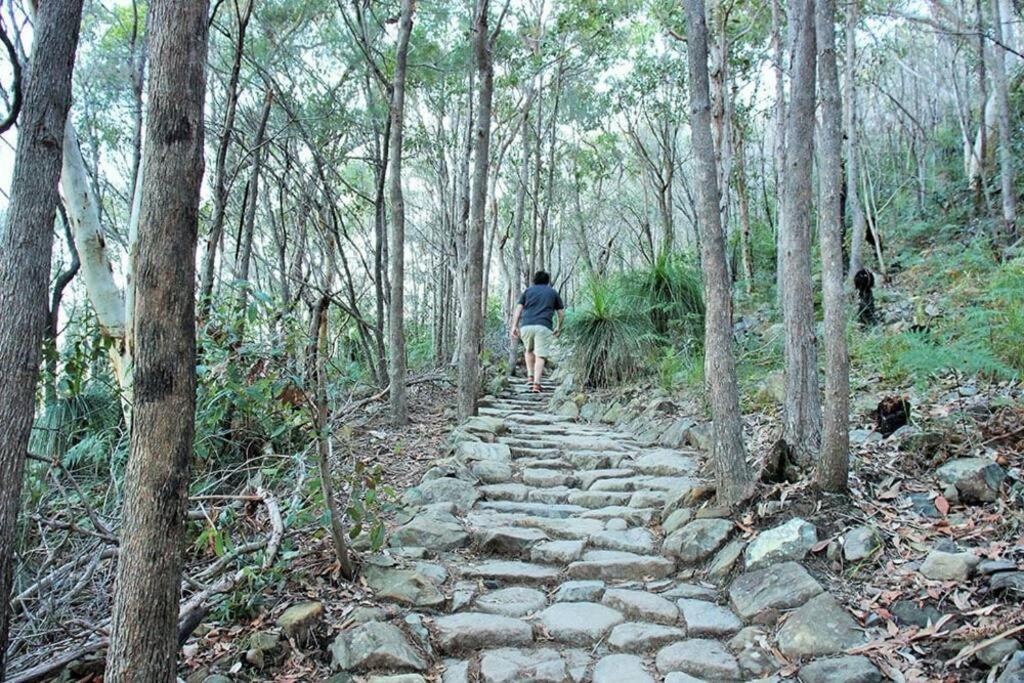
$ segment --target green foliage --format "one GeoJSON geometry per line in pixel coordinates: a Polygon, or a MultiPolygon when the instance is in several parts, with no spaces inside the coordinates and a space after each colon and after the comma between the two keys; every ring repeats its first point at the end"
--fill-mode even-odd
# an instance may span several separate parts
{"type": "Polygon", "coordinates": [[[692,260],[677,254],[660,254],[651,267],[626,274],[625,283],[629,294],[638,308],[649,316],[657,334],[665,339],[700,339],[703,333],[704,309],[702,294],[703,285],[700,274],[692,260]]]}
{"type": "Polygon", "coordinates": [[[667,348],[662,349],[662,355],[657,367],[659,386],[666,391],[676,390],[680,385],[692,388],[700,387],[703,383],[704,376],[703,355],[702,350],[698,345],[694,344],[681,349],[667,348]]]}
{"type": "Polygon", "coordinates": [[[643,373],[645,357],[652,351],[655,341],[655,332],[650,319],[635,305],[620,281],[613,278],[605,279],[594,278],[586,285],[583,303],[567,315],[565,336],[573,350],[570,364],[581,382],[590,386],[606,386],[636,378],[643,373]]]}

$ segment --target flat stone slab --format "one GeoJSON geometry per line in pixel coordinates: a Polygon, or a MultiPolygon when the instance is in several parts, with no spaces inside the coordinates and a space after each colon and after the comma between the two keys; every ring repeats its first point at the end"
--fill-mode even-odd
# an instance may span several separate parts
{"type": "Polygon", "coordinates": [[[546,605],[547,599],[546,594],[538,590],[521,586],[515,586],[484,594],[477,599],[474,606],[478,611],[510,617],[522,617],[542,609],[546,605]]]}
{"type": "Polygon", "coordinates": [[[611,506],[627,506],[633,494],[627,492],[605,491],[589,491],[580,491],[570,494],[567,501],[571,504],[593,509],[601,508],[611,506]]]}
{"type": "Polygon", "coordinates": [[[470,536],[454,516],[446,513],[431,512],[419,514],[407,523],[391,533],[390,544],[394,546],[413,546],[428,547],[435,551],[442,551],[462,548],[469,544],[470,536]]]}
{"type": "Polygon", "coordinates": [[[656,654],[656,668],[663,674],[674,672],[680,672],[711,681],[733,680],[741,678],[737,660],[716,640],[702,639],[689,639],[664,647],[656,654]]]}
{"type": "Polygon", "coordinates": [[[466,566],[459,568],[462,576],[470,578],[489,579],[507,583],[516,583],[539,584],[554,582],[559,575],[559,571],[553,567],[517,561],[504,561],[496,560],[483,562],[466,566]]]}
{"type": "Polygon", "coordinates": [[[548,648],[531,650],[512,648],[501,648],[483,652],[480,661],[480,677],[486,683],[518,683],[522,681],[534,681],[538,683],[564,683],[567,674],[565,662],[556,650],[548,648]]]}
{"type": "Polygon", "coordinates": [[[427,663],[419,652],[411,645],[403,632],[395,625],[382,622],[369,622],[343,632],[336,637],[330,648],[333,663],[336,668],[346,671],[362,671],[376,669],[382,669],[426,671],[427,663]]]}
{"type": "Polygon", "coordinates": [[[666,624],[673,624],[677,622],[679,615],[678,608],[670,601],[657,595],[643,591],[622,589],[610,589],[605,591],[601,603],[622,613],[626,618],[637,621],[645,621],[666,624]]]}
{"type": "Polygon", "coordinates": [[[490,443],[465,441],[458,444],[455,450],[455,457],[462,462],[467,462],[482,460],[489,460],[510,463],[512,458],[511,451],[507,445],[499,443],[490,443]]]}
{"type": "Polygon", "coordinates": [[[869,659],[863,656],[844,656],[834,658],[815,661],[803,666],[798,673],[798,678],[801,683],[881,683],[885,679],[869,659]]]}
{"type": "Polygon", "coordinates": [[[729,590],[730,604],[738,616],[745,621],[750,621],[767,610],[791,609],[799,606],[822,591],[821,585],[797,562],[784,562],[763,569],[745,573],[736,578],[729,590]]]}
{"type": "Polygon", "coordinates": [[[647,578],[666,578],[675,572],[675,562],[661,556],[643,555],[613,551],[592,551],[584,554],[583,560],[570,564],[566,571],[569,577],[575,579],[628,580],[643,580],[647,578]],[[603,552],[607,555],[598,555],[603,552]]]}
{"type": "Polygon", "coordinates": [[[742,627],[742,623],[738,617],[728,609],[714,603],[701,600],[687,599],[681,599],[676,602],[689,636],[704,636],[719,637],[731,635],[739,631],[742,627]]]}
{"type": "Polygon", "coordinates": [[[510,521],[513,525],[540,529],[553,538],[568,539],[587,539],[593,534],[604,530],[604,525],[600,520],[575,518],[561,519],[527,516],[521,516],[510,521]]]}
{"type": "Polygon", "coordinates": [[[668,536],[663,545],[663,552],[679,559],[685,563],[694,563],[702,560],[710,556],[727,540],[733,529],[733,523],[725,519],[699,519],[689,523],[668,536]]]}
{"type": "Polygon", "coordinates": [[[474,542],[481,553],[517,557],[527,555],[531,547],[549,539],[541,530],[519,527],[496,527],[494,528],[477,529],[473,531],[474,542]]]}
{"type": "Polygon", "coordinates": [[[564,486],[570,484],[574,481],[574,477],[570,474],[558,469],[535,468],[533,469],[525,469],[521,474],[522,482],[528,486],[541,487],[545,487],[564,486]]]}
{"type": "Polygon", "coordinates": [[[814,657],[836,654],[863,643],[866,638],[852,617],[829,594],[823,593],[808,600],[803,606],[791,613],[777,634],[777,642],[780,651],[788,657],[794,658],[805,657],[814,657]]]}
{"type": "Polygon", "coordinates": [[[641,658],[634,655],[624,654],[614,654],[603,657],[595,666],[592,681],[596,683],[655,683],[655,679],[645,669],[641,658]]]}
{"type": "Polygon", "coordinates": [[[492,510],[499,512],[516,513],[540,517],[565,518],[584,513],[588,510],[580,506],[563,504],[557,505],[538,503],[501,501],[484,501],[477,504],[477,509],[492,510]]]}
{"type": "Polygon", "coordinates": [[[508,463],[500,461],[490,460],[481,460],[473,463],[470,467],[471,471],[479,480],[485,484],[495,484],[507,482],[512,478],[512,468],[508,463]]]}
{"type": "Polygon", "coordinates": [[[378,598],[416,607],[437,607],[445,602],[445,598],[430,577],[413,570],[378,567],[371,564],[365,564],[362,574],[368,587],[372,589],[378,598]]]}
{"type": "Polygon", "coordinates": [[[580,515],[584,518],[588,518],[604,520],[615,519],[621,519],[632,525],[645,525],[651,522],[655,513],[654,509],[634,508],[626,506],[608,506],[600,508],[587,510],[580,515]]]}
{"type": "Polygon", "coordinates": [[[619,531],[607,530],[593,534],[590,538],[590,545],[596,548],[623,551],[639,554],[654,554],[656,545],[654,535],[645,528],[636,527],[619,531]]]}
{"type": "Polygon", "coordinates": [[[641,456],[630,463],[631,467],[642,474],[664,476],[687,475],[694,473],[699,465],[697,459],[691,455],[686,455],[670,449],[660,449],[641,456]]]}
{"type": "Polygon", "coordinates": [[[604,605],[590,602],[560,602],[549,607],[539,614],[539,622],[554,640],[572,645],[589,646],[603,638],[614,626],[624,621],[624,617],[619,612],[604,605]]]}
{"type": "Polygon", "coordinates": [[[608,639],[608,645],[612,650],[635,653],[652,651],[669,644],[684,639],[686,635],[685,631],[680,627],[642,622],[626,622],[613,627],[608,639]]]}
{"type": "Polygon", "coordinates": [[[434,623],[437,633],[437,645],[443,653],[454,654],[496,646],[517,646],[530,644],[533,639],[533,631],[530,625],[522,620],[493,614],[466,612],[437,618],[434,623]]]}
{"type": "Polygon", "coordinates": [[[514,482],[492,484],[479,487],[479,491],[486,501],[506,501],[519,502],[526,501],[531,489],[523,484],[514,482]]]}
{"type": "Polygon", "coordinates": [[[634,475],[633,469],[616,468],[614,469],[595,469],[579,472],[577,477],[581,489],[589,489],[597,480],[612,478],[627,478],[634,475]]]}
{"type": "Polygon", "coordinates": [[[532,546],[530,550],[530,559],[535,562],[554,564],[568,564],[579,559],[583,552],[586,542],[582,540],[557,540],[548,541],[532,546]]]}
{"type": "Polygon", "coordinates": [[[605,582],[596,580],[584,580],[582,581],[568,581],[560,585],[556,591],[553,598],[555,602],[593,602],[600,601],[605,591],[605,582]]]}

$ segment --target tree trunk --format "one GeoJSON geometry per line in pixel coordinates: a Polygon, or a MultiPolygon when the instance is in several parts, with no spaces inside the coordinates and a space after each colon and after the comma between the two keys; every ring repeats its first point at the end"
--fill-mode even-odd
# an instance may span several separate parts
{"type": "Polygon", "coordinates": [[[253,7],[253,0],[243,0],[243,5],[240,11],[236,8],[237,35],[234,45],[233,59],[225,96],[226,101],[224,121],[215,158],[213,197],[214,204],[212,224],[206,239],[206,251],[204,257],[200,290],[200,317],[204,317],[208,314],[212,301],[215,273],[216,253],[222,238],[227,206],[226,160],[234,130],[238,97],[238,87],[246,34],[253,7]]]}
{"type": "Polygon", "coordinates": [[[817,360],[811,266],[811,241],[812,171],[815,118],[815,71],[816,53],[814,0],[796,0],[790,15],[791,43],[791,99],[787,114],[787,141],[784,205],[782,226],[782,304],[785,329],[785,394],[783,439],[799,464],[810,464],[819,450],[821,425],[821,410],[817,374],[817,360]]]}
{"type": "Polygon", "coordinates": [[[1003,243],[1011,242],[1017,233],[1015,174],[1013,154],[1011,143],[1011,128],[1010,109],[1005,61],[1006,50],[1003,46],[1003,22],[1001,18],[1000,0],[992,0],[992,20],[995,43],[992,47],[992,75],[997,122],[1002,204],[1002,233],[999,237],[1003,243]]]}
{"type": "Polygon", "coordinates": [[[842,181],[842,119],[835,42],[835,0],[817,0],[817,26],[818,66],[821,94],[820,153],[818,227],[822,266],[822,284],[824,315],[825,379],[821,452],[817,472],[817,483],[824,491],[844,492],[847,488],[849,451],[849,361],[846,334],[845,300],[843,287],[842,219],[840,200],[842,181]]]}
{"type": "Polygon", "coordinates": [[[476,0],[473,46],[480,80],[474,144],[474,164],[471,193],[471,215],[467,245],[467,264],[462,311],[463,319],[460,356],[457,407],[459,419],[465,419],[476,414],[480,379],[480,347],[482,332],[481,296],[482,289],[486,191],[488,175],[491,114],[493,91],[493,70],[488,22],[489,0],[476,0]]]}
{"type": "Polygon", "coordinates": [[[715,463],[717,494],[720,501],[727,504],[737,503],[749,495],[752,482],[745,458],[733,346],[731,300],[731,290],[726,261],[726,250],[719,209],[719,190],[712,132],[708,75],[707,30],[703,0],[685,0],[687,28],[692,140],[697,168],[697,188],[701,234],[701,265],[704,276],[706,314],[705,321],[705,347],[707,375],[713,420],[712,458],[715,463]]]}
{"type": "Polygon", "coordinates": [[[200,190],[203,171],[204,106],[208,3],[204,0],[153,0],[149,7],[151,73],[147,101],[147,134],[144,148],[139,225],[139,245],[134,264],[136,359],[130,453],[124,481],[125,495],[112,620],[105,679],[114,683],[125,681],[172,681],[176,677],[178,608],[183,557],[184,525],[194,434],[195,386],[195,258],[200,190]]]}
{"type": "Polygon", "coordinates": [[[738,197],[740,225],[740,237],[741,259],[745,291],[749,296],[752,292],[753,280],[753,268],[751,248],[751,230],[748,189],[746,172],[745,147],[744,133],[738,125],[732,128],[736,133],[736,146],[735,153],[736,157],[737,185],[736,189],[738,197]]]}
{"type": "Polygon", "coordinates": [[[866,220],[860,197],[859,124],[857,99],[858,93],[856,81],[857,76],[856,63],[856,28],[858,21],[859,0],[853,0],[847,8],[845,29],[846,35],[844,88],[845,92],[844,127],[846,135],[846,186],[845,203],[850,216],[851,232],[847,286],[852,289],[853,279],[862,266],[862,256],[866,233],[866,220]]]}
{"type": "Polygon", "coordinates": [[[71,97],[71,81],[82,10],[82,0],[50,0],[42,4],[35,17],[33,54],[25,85],[10,198],[6,214],[6,228],[0,232],[0,302],[5,313],[0,318],[0,366],[7,370],[4,389],[0,394],[0,508],[0,678],[3,678],[9,622],[9,600],[13,583],[16,527],[26,453],[33,422],[42,343],[47,327],[47,300],[55,215],[59,200],[57,188],[61,170],[61,148],[71,97]]]}
{"type": "Polygon", "coordinates": [[[391,138],[390,142],[391,160],[389,172],[392,221],[390,254],[391,260],[389,315],[389,360],[390,402],[394,424],[403,426],[408,420],[408,411],[406,387],[406,358],[403,317],[404,313],[405,259],[405,208],[402,187],[402,164],[406,73],[408,48],[413,22],[414,0],[402,0],[401,13],[391,104],[391,138]]]}
{"type": "Polygon", "coordinates": [[[780,302],[783,285],[782,234],[784,223],[782,216],[784,202],[783,178],[785,173],[786,141],[786,107],[784,77],[784,51],[782,41],[782,21],[783,13],[780,0],[772,0],[771,11],[771,43],[773,58],[773,68],[775,91],[775,103],[773,115],[774,143],[773,155],[774,159],[773,169],[775,182],[776,202],[776,280],[777,297],[780,302]]]}

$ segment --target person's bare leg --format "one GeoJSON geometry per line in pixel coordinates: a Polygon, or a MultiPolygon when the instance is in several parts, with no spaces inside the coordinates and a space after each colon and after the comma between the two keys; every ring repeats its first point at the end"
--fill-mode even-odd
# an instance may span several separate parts
{"type": "Polygon", "coordinates": [[[529,351],[525,351],[524,358],[525,359],[526,373],[527,378],[530,379],[533,375],[533,370],[536,357],[535,354],[529,351]]]}
{"type": "Polygon", "coordinates": [[[535,385],[540,385],[546,360],[540,356],[535,356],[533,380],[535,385]]]}

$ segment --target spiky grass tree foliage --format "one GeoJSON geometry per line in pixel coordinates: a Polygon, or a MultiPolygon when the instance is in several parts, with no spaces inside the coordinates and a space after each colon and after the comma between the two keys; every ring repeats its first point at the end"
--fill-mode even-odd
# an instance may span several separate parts
{"type": "Polygon", "coordinates": [[[565,336],[572,348],[570,364],[580,382],[589,386],[606,386],[636,378],[643,374],[646,359],[652,352],[655,342],[654,328],[647,311],[637,306],[621,281],[614,279],[595,279],[586,286],[583,302],[571,312],[567,319],[565,336]]]}
{"type": "Polygon", "coordinates": [[[647,311],[656,334],[667,340],[676,341],[687,338],[702,338],[704,317],[703,286],[699,272],[691,260],[684,255],[661,253],[650,268],[633,272],[626,276],[627,291],[638,308],[647,311]]]}

